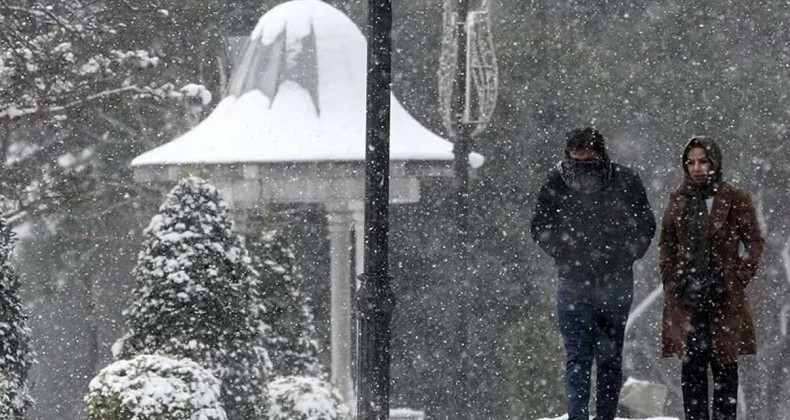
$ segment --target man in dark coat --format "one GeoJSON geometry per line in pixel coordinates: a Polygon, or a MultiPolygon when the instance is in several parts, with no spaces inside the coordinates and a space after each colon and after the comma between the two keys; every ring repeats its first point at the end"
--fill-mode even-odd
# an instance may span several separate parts
{"type": "Polygon", "coordinates": [[[540,190],[531,226],[532,236],[544,251],[554,258],[559,274],[557,302],[558,321],[566,352],[565,385],[569,420],[588,420],[592,361],[597,365],[596,413],[598,420],[614,420],[622,381],[622,351],[625,326],[632,302],[633,280],[632,264],[644,255],[650,244],[656,228],[655,220],[642,183],[635,170],[610,162],[602,135],[594,128],[580,128],[566,133],[565,159],[549,172],[548,179],[540,190]]]}
{"type": "Polygon", "coordinates": [[[714,140],[706,136],[696,136],[688,142],[682,153],[684,179],[680,187],[671,193],[662,219],[659,243],[661,273],[664,289],[664,301],[662,327],[662,354],[666,357],[676,356],[682,359],[681,377],[685,416],[686,420],[709,420],[708,369],[712,370],[714,386],[712,410],[714,420],[735,420],[737,410],[738,356],[756,353],[755,327],[745,288],[755,276],[764,245],[754,204],[745,191],[723,180],[722,172],[722,153],[714,140]],[[742,246],[746,253],[739,252],[742,246]]]}

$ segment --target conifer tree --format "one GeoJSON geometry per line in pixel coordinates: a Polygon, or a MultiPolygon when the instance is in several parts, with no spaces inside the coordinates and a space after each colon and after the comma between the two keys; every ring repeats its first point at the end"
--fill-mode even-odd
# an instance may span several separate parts
{"type": "Polygon", "coordinates": [[[15,238],[5,219],[0,218],[0,395],[0,413],[11,414],[11,419],[21,419],[31,402],[28,392],[26,381],[31,362],[29,351],[29,331],[26,325],[26,317],[19,298],[19,279],[9,260],[14,246],[15,238]]]}
{"type": "Polygon", "coordinates": [[[318,348],[310,298],[302,292],[303,276],[295,258],[293,248],[277,230],[267,229],[251,240],[249,247],[254,267],[259,275],[264,305],[267,309],[264,316],[264,322],[272,328],[271,334],[267,334],[267,349],[272,360],[274,373],[279,376],[305,375],[310,376],[321,376],[323,370],[317,358],[318,348]]]}
{"type": "Polygon", "coordinates": [[[129,333],[116,344],[116,355],[122,358],[143,354],[158,354],[190,358],[211,371],[222,383],[222,401],[229,418],[243,420],[259,419],[266,408],[264,391],[270,365],[264,341],[268,328],[262,321],[264,309],[258,292],[260,287],[247,250],[242,241],[234,232],[227,205],[213,186],[200,178],[190,177],[183,180],[171,191],[146,230],[144,244],[134,271],[138,284],[134,292],[134,301],[125,314],[129,333]]]}

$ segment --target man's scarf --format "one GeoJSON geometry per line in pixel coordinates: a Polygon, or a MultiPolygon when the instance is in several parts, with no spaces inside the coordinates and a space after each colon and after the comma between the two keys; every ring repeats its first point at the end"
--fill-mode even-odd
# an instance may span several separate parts
{"type": "Polygon", "coordinates": [[[608,158],[603,158],[592,161],[577,161],[569,157],[558,163],[560,173],[565,184],[573,190],[585,194],[593,193],[601,190],[608,185],[612,177],[612,165],[608,158]]]}

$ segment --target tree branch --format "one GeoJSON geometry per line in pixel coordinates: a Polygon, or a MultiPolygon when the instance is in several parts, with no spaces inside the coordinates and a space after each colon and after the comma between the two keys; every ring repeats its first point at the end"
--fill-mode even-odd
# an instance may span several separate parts
{"type": "Polygon", "coordinates": [[[154,95],[150,90],[142,89],[135,85],[120,88],[108,90],[91,95],[79,100],[75,100],[69,103],[59,106],[55,106],[49,107],[43,110],[39,107],[25,108],[12,113],[7,110],[0,112],[0,119],[8,118],[9,119],[41,113],[52,114],[66,111],[70,108],[95,100],[100,99],[114,95],[129,92],[144,93],[154,95]]]}

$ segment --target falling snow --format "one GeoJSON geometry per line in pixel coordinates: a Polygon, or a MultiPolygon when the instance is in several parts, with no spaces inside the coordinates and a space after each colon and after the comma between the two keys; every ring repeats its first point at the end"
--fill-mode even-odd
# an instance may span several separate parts
{"type": "MultiPolygon", "coordinates": [[[[339,312],[353,333],[361,316],[353,300],[334,305],[338,290],[353,293],[365,260],[363,234],[366,121],[366,0],[280,0],[194,1],[32,0],[0,3],[0,211],[3,229],[0,306],[0,418],[109,419],[103,407],[123,402],[133,416],[178,412],[179,418],[221,420],[247,408],[259,419],[344,419],[354,415],[354,390],[332,371],[346,358],[358,367],[356,342],[334,343],[339,312]],[[168,195],[179,179],[192,179],[212,200],[181,195],[178,207],[168,195]]],[[[595,126],[603,135],[612,161],[635,170],[644,185],[651,210],[659,224],[672,192],[682,183],[681,150],[698,133],[715,137],[722,148],[724,178],[750,194],[766,246],[755,278],[746,290],[756,327],[758,354],[740,358],[739,418],[790,420],[790,214],[790,95],[790,3],[781,0],[660,2],[652,1],[468,1],[484,38],[469,40],[472,103],[489,91],[491,121],[471,121],[470,172],[466,229],[457,215],[459,181],[453,177],[455,133],[445,127],[453,103],[454,45],[456,1],[435,2],[392,1],[391,186],[388,259],[395,302],[392,324],[390,407],[393,420],[490,419],[558,420],[567,418],[564,386],[565,352],[557,326],[557,267],[530,237],[529,226],[545,175],[564,157],[564,132],[576,127],[595,126]],[[495,90],[479,85],[480,81],[499,82],[495,90]]],[[[680,360],[660,358],[661,307],[664,300],[656,236],[644,256],[633,264],[634,286],[623,351],[624,388],[620,396],[618,418],[682,419],[680,360]]],[[[601,234],[630,220],[589,218],[583,230],[601,234]]],[[[566,258],[570,261],[600,260],[593,254],[566,258]]],[[[601,206],[593,196],[579,205],[601,206]]]]}

